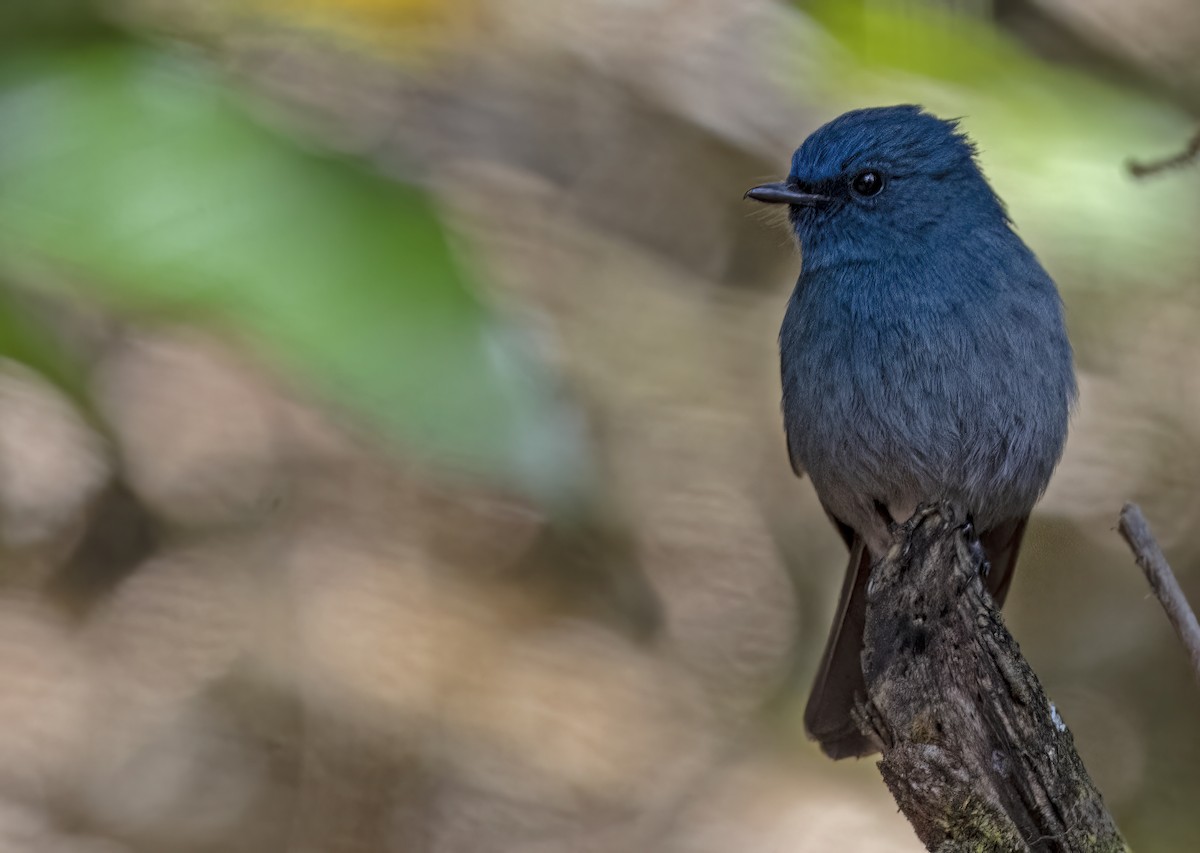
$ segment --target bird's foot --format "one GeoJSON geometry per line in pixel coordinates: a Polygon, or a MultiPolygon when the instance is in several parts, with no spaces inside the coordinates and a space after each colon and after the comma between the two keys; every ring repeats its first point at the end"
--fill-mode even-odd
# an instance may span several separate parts
{"type": "Polygon", "coordinates": [[[976,530],[973,518],[969,515],[962,528],[967,542],[967,546],[971,560],[977,567],[980,576],[985,582],[990,572],[991,566],[976,530]]]}

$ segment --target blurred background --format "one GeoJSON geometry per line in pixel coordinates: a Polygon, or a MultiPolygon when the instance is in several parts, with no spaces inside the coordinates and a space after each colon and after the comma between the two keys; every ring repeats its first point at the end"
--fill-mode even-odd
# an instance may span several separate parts
{"type": "Polygon", "coordinates": [[[1113,527],[1123,500],[1140,500],[1194,603],[1200,592],[1200,166],[1134,179],[1126,164],[1181,152],[1200,121],[1200,7],[1192,0],[945,0],[941,2],[719,0],[7,0],[0,20],[0,850],[54,853],[633,851],[918,851],[871,761],[829,763],[804,739],[798,716],[828,625],[846,556],[806,482],[791,476],[781,432],[775,335],[799,264],[784,222],[741,199],[746,187],[785,174],[790,152],[814,128],[850,107],[911,101],[963,121],[1019,228],[1063,289],[1083,390],[1066,457],[1032,525],[1006,614],[1130,842],[1141,851],[1196,851],[1200,842],[1200,697],[1180,647],[1113,527]]]}

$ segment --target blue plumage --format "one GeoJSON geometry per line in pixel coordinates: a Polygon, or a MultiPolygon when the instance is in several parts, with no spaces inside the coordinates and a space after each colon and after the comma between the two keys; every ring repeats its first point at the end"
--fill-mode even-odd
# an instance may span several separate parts
{"type": "Polygon", "coordinates": [[[789,217],[802,248],[802,269],[780,331],[784,423],[793,467],[809,474],[824,506],[847,535],[853,553],[838,619],[806,716],[812,733],[834,757],[871,751],[847,716],[861,682],[861,595],[871,560],[887,548],[887,519],[905,520],[920,502],[949,497],[973,514],[993,564],[992,591],[1003,600],[1025,519],[1045,488],[1062,451],[1075,392],[1072,356],[1056,286],[1018,235],[976,163],[974,147],[956,127],[911,105],[851,111],[814,132],[795,153],[787,181],[750,190],[749,197],[790,205],[789,217]]]}

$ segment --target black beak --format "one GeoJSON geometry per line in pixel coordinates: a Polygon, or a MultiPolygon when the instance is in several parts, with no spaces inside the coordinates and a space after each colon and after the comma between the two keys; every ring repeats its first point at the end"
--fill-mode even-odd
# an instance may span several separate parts
{"type": "Polygon", "coordinates": [[[780,204],[787,204],[810,207],[823,207],[830,199],[826,196],[802,192],[785,182],[763,184],[745,192],[744,198],[749,198],[763,203],[780,204]]]}

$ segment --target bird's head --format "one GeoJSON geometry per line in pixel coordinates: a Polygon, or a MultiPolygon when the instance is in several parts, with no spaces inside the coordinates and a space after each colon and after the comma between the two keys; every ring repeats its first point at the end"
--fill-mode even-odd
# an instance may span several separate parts
{"type": "Polygon", "coordinates": [[[975,160],[975,148],[953,121],[942,120],[912,105],[860,109],[846,113],[813,132],[794,154],[787,180],[754,187],[745,195],[760,202],[789,205],[789,218],[806,256],[817,261],[872,261],[884,256],[924,252],[954,240],[973,228],[1009,225],[1004,207],[985,180],[975,160]]]}

